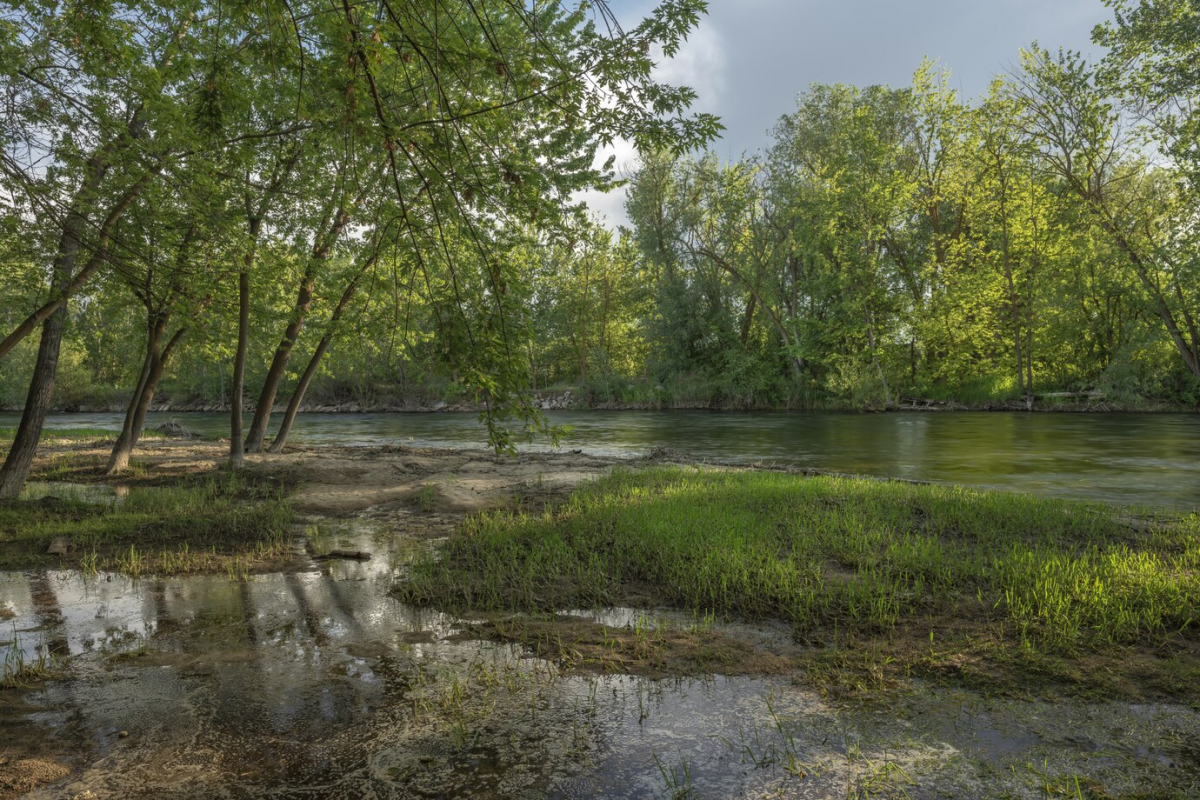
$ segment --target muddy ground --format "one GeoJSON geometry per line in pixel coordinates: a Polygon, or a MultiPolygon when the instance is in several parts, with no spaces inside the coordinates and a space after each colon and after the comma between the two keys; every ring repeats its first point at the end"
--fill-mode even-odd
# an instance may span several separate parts
{"type": "MultiPolygon", "coordinates": [[[[288,447],[282,455],[246,454],[246,467],[251,472],[296,487],[292,502],[299,512],[314,515],[342,516],[371,508],[415,506],[428,513],[459,519],[466,514],[499,505],[514,497],[542,500],[562,495],[583,481],[603,474],[622,460],[584,455],[578,452],[524,453],[513,458],[484,450],[453,450],[395,446],[373,447],[319,447],[288,447]]],[[[133,473],[109,478],[98,474],[96,467],[108,456],[111,443],[73,444],[65,442],[42,448],[35,463],[34,476],[52,469],[64,480],[117,485],[152,484],[213,471],[227,462],[228,446],[222,443],[182,441],[151,441],[138,448],[133,473]]]]}

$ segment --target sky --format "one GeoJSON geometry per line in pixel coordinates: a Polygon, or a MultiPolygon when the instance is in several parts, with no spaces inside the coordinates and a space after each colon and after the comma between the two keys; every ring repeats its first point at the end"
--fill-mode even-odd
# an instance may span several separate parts
{"type": "MultiPolygon", "coordinates": [[[[727,130],[711,148],[724,160],[759,151],[768,141],[768,133],[780,116],[794,110],[797,94],[812,83],[885,84],[905,87],[923,57],[929,56],[951,71],[952,84],[965,99],[983,94],[992,78],[1017,64],[1019,49],[1035,41],[1048,48],[1067,47],[1095,57],[1100,52],[1089,42],[1092,28],[1110,15],[1102,0],[709,0],[709,13],[674,60],[659,65],[657,77],[666,82],[691,86],[699,94],[694,109],[719,115],[727,130]]],[[[588,204],[612,225],[625,223],[623,192],[585,194],[588,204]]],[[[653,4],[644,0],[609,0],[609,5],[626,27],[634,26],[653,4]]],[[[619,168],[633,168],[637,155],[627,143],[615,147],[619,168]]]]}

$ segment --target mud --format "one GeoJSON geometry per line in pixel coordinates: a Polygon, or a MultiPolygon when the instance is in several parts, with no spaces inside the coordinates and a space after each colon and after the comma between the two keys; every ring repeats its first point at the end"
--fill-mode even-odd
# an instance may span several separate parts
{"type": "MultiPolygon", "coordinates": [[[[561,495],[583,482],[606,472],[623,459],[557,452],[499,456],[487,450],[443,449],[392,446],[378,447],[320,447],[290,447],[281,455],[252,454],[245,456],[248,471],[286,486],[297,486],[293,504],[303,513],[327,516],[344,516],[368,509],[409,506],[426,513],[449,514],[455,518],[508,501],[515,493],[534,501],[561,495]]],[[[136,472],[108,479],[96,469],[109,456],[106,447],[64,444],[40,450],[34,473],[51,472],[74,481],[95,486],[71,490],[73,496],[111,496],[113,489],[101,485],[123,486],[169,482],[180,477],[211,472],[227,462],[227,444],[165,441],[147,443],[137,451],[136,472]]],[[[30,498],[64,491],[56,483],[32,482],[30,498]]]]}

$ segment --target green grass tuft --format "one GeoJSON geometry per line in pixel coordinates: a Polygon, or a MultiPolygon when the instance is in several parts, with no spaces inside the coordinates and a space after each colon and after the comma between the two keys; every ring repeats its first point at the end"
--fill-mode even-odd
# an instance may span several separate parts
{"type": "Polygon", "coordinates": [[[684,608],[750,617],[776,617],[791,621],[800,635],[813,630],[863,636],[887,635],[901,628],[930,632],[930,651],[939,647],[933,628],[959,631],[980,628],[1043,653],[1071,653],[1078,648],[1143,643],[1159,645],[1177,634],[1194,631],[1200,618],[1200,515],[1165,520],[1114,507],[952,487],[829,477],[810,478],[780,473],[660,468],[620,472],[576,492],[564,505],[534,516],[510,512],[475,516],[440,554],[420,561],[400,591],[410,601],[459,609],[540,611],[621,603],[640,596],[684,608]]]}

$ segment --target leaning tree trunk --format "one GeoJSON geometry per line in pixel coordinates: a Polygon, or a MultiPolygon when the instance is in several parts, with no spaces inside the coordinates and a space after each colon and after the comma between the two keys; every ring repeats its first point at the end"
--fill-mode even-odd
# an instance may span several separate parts
{"type": "Polygon", "coordinates": [[[327,259],[333,246],[352,217],[344,207],[337,214],[325,235],[315,244],[298,291],[291,321],[278,345],[257,403],[245,446],[251,453],[260,451],[266,434],[279,386],[285,373],[288,361],[302,329],[314,296],[314,288],[318,264],[327,259]]]}
{"type": "Polygon", "coordinates": [[[165,326],[165,319],[154,321],[148,326],[146,351],[137,383],[128,405],[121,432],[114,445],[106,471],[107,475],[115,474],[124,470],[128,466],[129,455],[133,450],[134,426],[136,411],[152,372],[159,341],[165,326]]]}
{"type": "MultiPolygon", "coordinates": [[[[13,498],[21,493],[30,470],[45,419],[50,408],[67,312],[67,300],[71,294],[106,257],[113,227],[161,168],[155,166],[127,189],[110,209],[99,229],[99,237],[91,257],[79,275],[73,275],[76,259],[87,223],[86,217],[77,210],[71,209],[64,224],[54,265],[50,295],[58,300],[51,310],[48,305],[34,315],[44,313],[41,339],[29,390],[18,431],[0,472],[0,499],[13,498]]],[[[103,174],[103,164],[94,156],[89,166],[89,181],[96,174],[103,174]]],[[[20,327],[5,340],[11,349],[19,339],[20,327]]]]}
{"type": "Polygon", "coordinates": [[[306,273],[301,283],[294,308],[292,318],[275,352],[255,408],[255,412],[247,436],[245,446],[249,452],[260,452],[266,434],[279,386],[285,373],[288,362],[302,329],[313,298],[315,269],[306,273]]]}
{"type": "Polygon", "coordinates": [[[279,430],[269,449],[271,453],[280,453],[283,449],[305,394],[330,343],[336,326],[357,288],[358,279],[357,277],[346,287],[331,317],[329,328],[318,344],[290,400],[279,430]]]}
{"type": "MultiPolygon", "coordinates": [[[[3,465],[0,469],[0,499],[15,499],[22,491],[34,458],[45,418],[50,408],[67,311],[63,303],[42,324],[42,333],[34,369],[21,420],[16,436],[3,465]]],[[[80,243],[71,231],[65,235],[55,269],[54,291],[61,290],[69,280],[80,243]]]]}
{"type": "MultiPolygon", "coordinates": [[[[244,269],[239,275],[239,328],[234,370],[233,385],[231,392],[231,420],[230,463],[236,468],[241,468],[244,463],[243,429],[242,412],[244,389],[244,379],[248,348],[250,291],[248,271],[244,269]]],[[[253,255],[247,255],[247,262],[253,261],[253,255]]]]}
{"type": "Polygon", "coordinates": [[[106,474],[115,474],[125,470],[143,431],[147,414],[158,385],[163,375],[172,351],[184,334],[187,328],[180,328],[159,354],[157,344],[161,334],[161,327],[148,354],[148,366],[145,377],[131,401],[122,432],[113,448],[106,474]]]}
{"type": "MultiPolygon", "coordinates": [[[[51,403],[67,310],[65,299],[72,284],[77,254],[80,249],[88,219],[73,207],[64,223],[52,274],[50,292],[51,298],[65,298],[43,317],[41,338],[29,389],[17,434],[0,471],[0,499],[16,498],[22,491],[34,458],[43,425],[51,403]]],[[[112,227],[145,186],[145,178],[126,191],[111,210],[101,227],[99,245],[91,260],[96,262],[107,249],[109,235],[112,227]]],[[[90,162],[87,181],[93,185],[105,171],[102,160],[96,155],[90,162]]]]}

